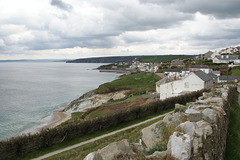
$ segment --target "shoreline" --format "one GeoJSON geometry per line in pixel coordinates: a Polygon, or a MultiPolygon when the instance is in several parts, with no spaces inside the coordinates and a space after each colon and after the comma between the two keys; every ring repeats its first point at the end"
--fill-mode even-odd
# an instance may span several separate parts
{"type": "Polygon", "coordinates": [[[54,128],[55,127],[68,120],[71,119],[71,113],[69,113],[62,111],[54,111],[52,114],[52,118],[50,119],[52,119],[50,123],[36,130],[40,131],[46,129],[54,128]]]}

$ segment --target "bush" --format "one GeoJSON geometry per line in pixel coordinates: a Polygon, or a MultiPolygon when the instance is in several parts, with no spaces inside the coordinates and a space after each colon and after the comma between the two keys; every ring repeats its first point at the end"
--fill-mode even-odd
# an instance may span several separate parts
{"type": "Polygon", "coordinates": [[[0,142],[0,159],[11,159],[15,157],[18,157],[37,150],[43,148],[57,144],[61,143],[66,140],[74,139],[93,132],[105,129],[111,126],[130,121],[147,116],[155,114],[163,110],[174,108],[175,104],[178,103],[183,104],[193,100],[201,96],[204,90],[200,91],[194,92],[184,95],[167,99],[163,101],[158,100],[145,105],[137,106],[116,112],[116,113],[102,117],[89,120],[84,120],[78,123],[72,123],[64,125],[51,129],[47,129],[37,134],[32,135],[28,135],[16,137],[9,140],[0,142]]]}

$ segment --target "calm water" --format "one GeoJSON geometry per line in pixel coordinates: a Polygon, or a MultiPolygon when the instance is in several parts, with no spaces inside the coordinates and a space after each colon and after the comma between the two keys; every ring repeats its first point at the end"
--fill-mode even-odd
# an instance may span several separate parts
{"type": "Polygon", "coordinates": [[[15,136],[28,129],[38,125],[42,125],[49,122],[51,113],[65,104],[80,96],[87,91],[97,88],[100,84],[114,80],[117,74],[113,73],[104,73],[91,69],[96,68],[102,64],[70,64],[59,62],[43,62],[39,63],[21,62],[12,62],[10,63],[0,63],[0,140],[2,140],[15,136]]]}

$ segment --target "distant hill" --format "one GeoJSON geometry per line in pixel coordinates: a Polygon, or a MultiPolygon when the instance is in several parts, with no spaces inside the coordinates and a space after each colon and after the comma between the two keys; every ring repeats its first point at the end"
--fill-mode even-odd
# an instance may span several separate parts
{"type": "Polygon", "coordinates": [[[148,56],[122,56],[110,57],[106,57],[88,58],[84,58],[80,59],[72,60],[67,61],[66,63],[113,63],[126,62],[131,61],[136,58],[139,60],[139,61],[148,63],[149,62],[167,62],[172,60],[173,59],[180,59],[191,58],[195,55],[152,55],[148,56]]]}
{"type": "Polygon", "coordinates": [[[137,57],[135,56],[120,56],[116,57],[105,57],[89,58],[84,58],[80,59],[72,60],[67,61],[66,63],[117,63],[122,62],[126,61],[125,62],[133,60],[133,59],[137,57]]]}
{"type": "Polygon", "coordinates": [[[0,62],[65,62],[68,60],[64,59],[22,59],[18,60],[0,60],[0,62]]]}

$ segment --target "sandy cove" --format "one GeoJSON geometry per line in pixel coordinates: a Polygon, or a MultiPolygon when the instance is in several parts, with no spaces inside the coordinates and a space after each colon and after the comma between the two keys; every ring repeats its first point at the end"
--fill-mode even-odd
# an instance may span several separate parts
{"type": "Polygon", "coordinates": [[[44,130],[42,129],[53,128],[70,119],[71,119],[71,113],[69,113],[61,111],[54,111],[52,117],[52,122],[49,124],[37,130],[39,131],[44,130]]]}

